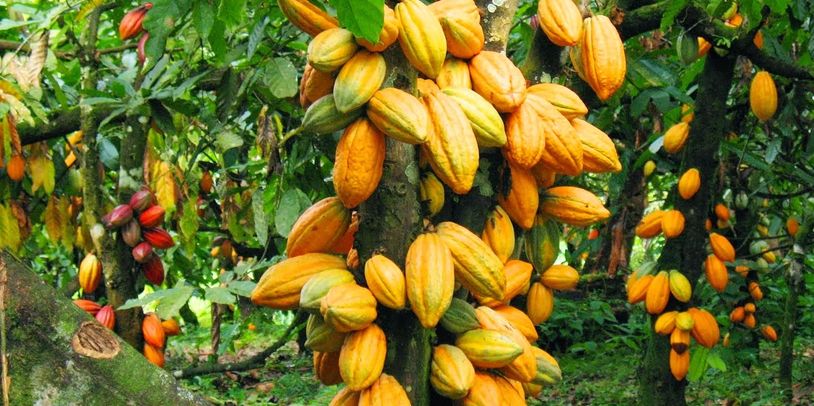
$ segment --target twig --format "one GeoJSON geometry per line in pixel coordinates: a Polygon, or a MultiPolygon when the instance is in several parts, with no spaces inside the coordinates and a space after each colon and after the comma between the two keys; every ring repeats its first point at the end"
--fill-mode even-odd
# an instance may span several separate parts
{"type": "Polygon", "coordinates": [[[0,257],[0,358],[2,361],[2,375],[0,379],[2,379],[3,403],[4,406],[8,406],[10,403],[9,388],[10,390],[10,381],[8,369],[8,362],[6,352],[7,347],[6,338],[5,307],[5,290],[7,282],[7,272],[6,265],[3,259],[0,257]]]}
{"type": "Polygon", "coordinates": [[[761,252],[754,254],[745,256],[741,259],[746,259],[755,258],[763,255],[764,254],[774,251],[778,251],[786,249],[792,248],[794,244],[786,244],[774,248],[770,248],[761,252]]]}

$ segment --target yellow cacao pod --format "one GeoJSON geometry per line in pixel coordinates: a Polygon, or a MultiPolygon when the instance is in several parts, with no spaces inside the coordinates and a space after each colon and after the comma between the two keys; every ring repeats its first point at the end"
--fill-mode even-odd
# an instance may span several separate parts
{"type": "Polygon", "coordinates": [[[709,255],[705,262],[705,274],[708,282],[714,289],[720,293],[725,290],[729,280],[727,269],[725,264],[719,258],[714,255],[709,255]]]}
{"type": "Polygon", "coordinates": [[[683,199],[688,200],[692,198],[699,190],[701,181],[700,176],[700,172],[695,168],[690,168],[679,178],[678,188],[679,194],[683,199]]]}
{"type": "Polygon", "coordinates": [[[670,127],[664,135],[663,144],[664,150],[669,153],[674,154],[682,150],[688,138],[690,129],[689,124],[681,122],[670,127]]]}
{"type": "Polygon", "coordinates": [[[645,177],[649,177],[655,170],[656,169],[656,165],[654,161],[650,160],[648,160],[643,167],[643,173],[645,177]]]}
{"type": "Polygon", "coordinates": [[[656,319],[654,326],[654,330],[657,334],[664,335],[670,335],[675,328],[676,324],[676,319],[679,312],[677,311],[670,311],[662,314],[656,319]]]}
{"type": "Polygon", "coordinates": [[[691,297],[692,293],[692,286],[686,276],[676,269],[669,272],[669,284],[672,295],[680,302],[687,303],[691,297]]]}
{"type": "Polygon", "coordinates": [[[290,259],[307,253],[326,252],[342,237],[350,226],[351,218],[351,212],[343,206],[342,201],[336,197],[328,197],[316,203],[304,211],[295,222],[289,234],[285,251],[290,259]]]}
{"type": "Polygon", "coordinates": [[[566,291],[575,289],[579,281],[579,274],[577,270],[567,265],[553,265],[547,269],[542,273],[541,280],[544,285],[555,290],[566,291]]]}
{"type": "Polygon", "coordinates": [[[444,206],[445,200],[444,187],[440,180],[431,172],[425,172],[422,176],[421,182],[419,186],[419,195],[421,202],[425,203],[427,208],[427,212],[430,217],[437,215],[444,206]]]}
{"type": "Polygon", "coordinates": [[[427,233],[419,235],[411,244],[406,255],[405,275],[407,296],[411,309],[425,328],[434,328],[451,303],[455,282],[455,272],[452,254],[438,235],[434,233],[427,233]]]}
{"type": "Polygon", "coordinates": [[[387,350],[385,332],[377,324],[370,324],[366,328],[353,332],[346,337],[340,351],[339,362],[339,369],[342,379],[350,390],[361,390],[370,386],[378,379],[382,372],[387,350]]]}
{"type": "Polygon", "coordinates": [[[549,103],[532,95],[528,99],[537,98],[539,103],[537,105],[544,108],[538,109],[538,116],[544,129],[546,139],[545,146],[540,162],[546,169],[571,176],[577,176],[583,171],[583,156],[582,143],[573,126],[549,103]]]}
{"type": "Polygon", "coordinates": [[[603,220],[610,216],[610,212],[604,207],[602,203],[596,195],[584,189],[570,186],[559,186],[545,190],[540,201],[539,209],[542,214],[559,222],[579,227],[584,227],[603,220]]]}
{"type": "Polygon", "coordinates": [[[398,4],[395,9],[396,16],[400,22],[398,39],[405,56],[412,66],[429,78],[434,79],[438,76],[445,58],[447,50],[447,44],[442,26],[433,13],[421,0],[405,0],[398,4]]]}
{"type": "MultiPolygon", "coordinates": [[[[576,93],[572,90],[565,86],[553,83],[541,83],[529,87],[527,90],[529,94],[534,94],[543,98],[556,108],[559,112],[569,120],[573,120],[579,118],[583,118],[588,112],[588,108],[576,93]]],[[[580,18],[580,24],[583,22],[580,18]]]]}
{"type": "Polygon", "coordinates": [[[342,28],[331,28],[322,32],[313,39],[308,45],[307,56],[308,63],[316,69],[320,71],[328,73],[336,71],[352,58],[357,51],[358,47],[351,32],[342,28]]]}
{"type": "Polygon", "coordinates": [[[448,15],[455,14],[467,15],[474,18],[474,15],[479,15],[479,10],[477,5],[474,0],[438,0],[440,1],[431,2],[428,7],[438,18],[448,15]]]}
{"type": "Polygon", "coordinates": [[[629,304],[635,304],[644,300],[645,300],[649,287],[653,280],[654,276],[652,275],[646,275],[632,281],[628,283],[627,292],[627,296],[629,304]]]}
{"type": "Polygon", "coordinates": [[[507,160],[515,165],[525,169],[529,169],[536,165],[542,159],[546,146],[546,129],[552,124],[542,115],[538,114],[538,110],[545,110],[545,106],[542,106],[539,100],[528,96],[518,108],[509,114],[506,120],[505,129],[507,142],[504,151],[507,160]]]}
{"type": "Polygon", "coordinates": [[[460,402],[460,406],[478,406],[501,405],[504,403],[500,389],[493,375],[487,372],[476,371],[475,375],[474,382],[469,392],[460,402]]]}
{"type": "Polygon", "coordinates": [[[310,64],[306,64],[300,84],[300,103],[302,107],[306,108],[319,99],[331,93],[333,90],[335,79],[333,75],[329,73],[321,72],[313,68],[310,64]]]}
{"type": "Polygon", "coordinates": [[[508,377],[526,382],[530,381],[534,378],[536,371],[536,360],[530,344],[523,334],[509,322],[506,318],[496,311],[486,306],[481,306],[476,309],[476,316],[482,328],[489,330],[493,330],[502,332],[506,334],[523,349],[522,354],[516,358],[510,363],[500,370],[508,377]]]}
{"type": "Polygon", "coordinates": [[[531,228],[534,224],[535,218],[539,205],[539,196],[536,181],[532,173],[528,170],[509,163],[508,166],[510,174],[510,178],[500,177],[509,184],[509,188],[501,187],[498,196],[498,202],[504,209],[512,220],[520,227],[527,230],[531,228]],[[508,194],[504,194],[503,190],[508,190],[508,194]]]}
{"type": "Polygon", "coordinates": [[[330,406],[358,406],[360,394],[362,392],[354,391],[347,387],[344,387],[333,397],[329,405],[330,406]]]}
{"type": "Polygon", "coordinates": [[[480,17],[479,13],[469,13],[455,11],[445,13],[441,15],[436,14],[441,25],[445,35],[448,52],[455,57],[463,59],[469,59],[481,52],[485,43],[484,33],[480,23],[480,17]]]}
{"type": "Polygon", "coordinates": [[[416,88],[419,96],[422,97],[435,93],[440,91],[440,89],[436,83],[432,79],[418,78],[416,81],[416,88]]]}
{"type": "Polygon", "coordinates": [[[672,349],[670,352],[670,357],[669,361],[671,373],[675,379],[679,381],[683,380],[686,376],[688,372],[689,368],[690,358],[689,351],[680,354],[672,349]]]}
{"type": "Polygon", "coordinates": [[[689,312],[679,312],[676,317],[675,324],[676,328],[686,331],[691,331],[694,325],[694,320],[689,312]]]}
{"type": "Polygon", "coordinates": [[[427,141],[428,136],[429,116],[426,108],[419,99],[404,91],[394,88],[385,88],[377,91],[368,102],[367,109],[367,116],[376,127],[386,135],[404,143],[413,144],[421,144],[427,141]]]}
{"type": "Polygon", "coordinates": [[[311,253],[284,260],[272,266],[265,271],[252,293],[251,298],[253,304],[283,310],[295,309],[299,303],[302,288],[312,276],[330,269],[346,269],[346,264],[344,259],[338,256],[318,253],[311,253]]]}
{"type": "Polygon", "coordinates": [[[384,80],[386,72],[386,63],[383,56],[379,53],[375,53],[365,50],[358,50],[355,55],[342,66],[335,82],[333,92],[337,110],[343,113],[347,113],[364,105],[379,90],[384,80]]]}
{"type": "Polygon", "coordinates": [[[722,235],[715,233],[710,233],[709,237],[710,245],[715,256],[722,261],[727,262],[733,262],[735,259],[735,252],[734,248],[727,238],[722,235]]]}
{"type": "Polygon", "coordinates": [[[501,206],[497,205],[487,216],[481,238],[492,250],[504,264],[508,261],[514,251],[515,243],[515,235],[513,226],[510,218],[506,212],[501,206]]]}
{"type": "Polygon", "coordinates": [[[616,28],[608,17],[602,15],[598,15],[584,19],[583,35],[579,43],[582,71],[587,82],[595,92],[601,101],[607,100],[623,85],[626,72],[626,59],[623,43],[616,28]]]}
{"type": "Polygon", "coordinates": [[[363,329],[369,326],[375,319],[377,315],[375,298],[369,290],[352,283],[332,287],[321,302],[320,311],[326,323],[338,332],[349,332],[363,329]]]}
{"type": "Polygon", "coordinates": [[[393,376],[383,373],[371,386],[361,392],[359,400],[358,406],[410,406],[411,404],[406,392],[402,386],[393,376]]]}
{"type": "Polygon", "coordinates": [[[676,352],[680,354],[685,352],[689,349],[690,341],[690,332],[679,328],[675,328],[672,332],[670,336],[670,341],[671,349],[676,352]]]}
{"type": "Polygon", "coordinates": [[[636,227],[635,232],[636,235],[641,238],[653,238],[662,232],[662,219],[666,211],[658,210],[654,210],[643,217],[636,227]]]}
{"type": "Polygon", "coordinates": [[[530,319],[535,326],[546,321],[550,316],[553,311],[554,301],[553,291],[542,284],[542,283],[536,282],[531,285],[526,300],[526,311],[530,319]]]}
{"type": "Polygon", "coordinates": [[[484,368],[499,368],[509,364],[523,353],[523,348],[511,338],[508,334],[498,331],[483,329],[474,329],[464,333],[457,338],[455,345],[462,350],[475,367],[484,368]]]}
{"type": "Polygon", "coordinates": [[[338,21],[324,11],[314,5],[308,0],[278,0],[278,4],[280,9],[289,21],[303,31],[313,37],[326,30],[339,27],[338,21]]]}
{"type": "Polygon", "coordinates": [[[479,162],[479,154],[477,141],[465,113],[457,103],[441,91],[422,97],[430,116],[429,136],[426,143],[421,146],[427,151],[431,167],[440,180],[450,187],[455,194],[467,194],[472,187],[479,162]]]}
{"type": "Polygon", "coordinates": [[[397,41],[399,33],[399,22],[393,10],[385,4],[384,7],[384,19],[383,26],[380,32],[379,39],[375,44],[363,38],[357,38],[356,40],[358,44],[364,47],[371,52],[381,52],[388,48],[397,41]]]}
{"type": "Polygon", "coordinates": [[[498,111],[489,102],[476,92],[470,89],[459,87],[448,87],[443,89],[443,92],[450,97],[461,107],[469,122],[476,138],[479,147],[502,147],[508,142],[503,120],[498,111]]]}
{"type": "Polygon", "coordinates": [[[683,214],[678,210],[667,210],[662,217],[662,232],[667,239],[677,237],[683,233],[685,224],[685,219],[683,214]]]}
{"type": "Polygon", "coordinates": [[[313,358],[314,374],[321,383],[328,386],[338,384],[343,381],[339,372],[339,351],[331,352],[321,352],[315,351],[313,354],[313,358]]]}
{"type": "Polygon", "coordinates": [[[475,381],[475,371],[472,364],[461,349],[452,345],[443,344],[433,348],[431,367],[430,382],[435,391],[445,397],[452,399],[460,399],[466,396],[475,381]]]}
{"type": "Polygon", "coordinates": [[[520,381],[503,376],[495,376],[495,381],[498,385],[502,400],[501,405],[510,406],[525,406],[526,402],[521,382],[520,381]]]}
{"type": "Polygon", "coordinates": [[[331,269],[319,273],[310,278],[303,286],[300,295],[299,307],[305,310],[319,312],[321,301],[331,288],[341,284],[354,283],[354,277],[352,273],[345,269],[331,269]]]}
{"type": "Polygon", "coordinates": [[[522,104],[526,97],[526,82],[521,71],[514,65],[510,59],[501,53],[489,51],[483,51],[471,59],[469,63],[470,75],[474,90],[495,106],[499,112],[507,113],[515,110],[522,104]]]}
{"type": "Polygon", "coordinates": [[[581,143],[583,154],[583,169],[589,172],[596,173],[619,172],[622,168],[615,145],[608,135],[593,125],[579,118],[570,121],[581,143]]]}
{"type": "Polygon", "coordinates": [[[714,316],[705,310],[694,308],[690,308],[688,311],[694,320],[694,324],[691,333],[696,342],[704,347],[711,348],[717,343],[720,338],[720,331],[717,321],[714,316]]]}
{"type": "Polygon", "coordinates": [[[524,392],[527,397],[537,398],[542,391],[543,385],[533,384],[535,383],[529,383],[523,382],[522,385],[524,392]]]}
{"type": "Polygon", "coordinates": [[[540,27],[552,43],[562,47],[569,46],[573,46],[577,44],[582,34],[583,24],[582,14],[576,4],[570,0],[540,0],[538,3],[537,15],[540,27]]]}
{"type": "Polygon", "coordinates": [[[366,261],[364,273],[368,288],[372,292],[378,303],[386,307],[397,310],[404,308],[406,300],[405,276],[401,269],[391,260],[385,256],[380,254],[376,254],[366,261]]]}
{"type": "Polygon", "coordinates": [[[534,324],[528,316],[527,314],[513,306],[502,305],[494,308],[494,311],[502,316],[511,324],[530,342],[535,342],[539,337],[534,324]]]}
{"type": "Polygon", "coordinates": [[[547,352],[537,347],[532,347],[532,351],[534,354],[537,361],[537,373],[535,377],[532,381],[533,383],[543,385],[550,385],[561,381],[562,377],[560,367],[556,359],[547,352]]]}
{"type": "Polygon", "coordinates": [[[648,287],[645,302],[647,312],[651,314],[659,314],[663,312],[670,298],[669,281],[669,274],[665,271],[660,271],[652,280],[648,287]]]}
{"type": "Polygon", "coordinates": [[[436,82],[440,89],[453,88],[460,88],[471,89],[472,85],[468,65],[466,61],[456,58],[447,58],[442,66],[441,70],[436,80],[436,82]]]}
{"type": "Polygon", "coordinates": [[[503,270],[503,263],[479,237],[464,227],[452,222],[441,222],[436,228],[438,234],[451,253],[454,261],[454,270],[456,279],[472,293],[484,297],[490,297],[498,300],[502,300],[506,284],[506,279],[503,270]]]}
{"type": "Polygon", "coordinates": [[[357,207],[371,196],[377,187],[382,176],[385,153],[385,136],[366,118],[362,117],[346,128],[339,140],[337,145],[333,173],[333,182],[335,190],[344,207],[351,208],[357,207]]]}
{"type": "Polygon", "coordinates": [[[306,326],[306,338],[305,346],[313,351],[320,352],[336,352],[340,350],[346,334],[338,332],[325,323],[321,315],[317,314],[313,314],[309,316],[306,326]]]}
{"type": "Polygon", "coordinates": [[[778,100],[777,90],[774,82],[770,74],[765,71],[761,71],[756,74],[751,82],[749,96],[751,110],[760,121],[766,121],[772,118],[777,110],[778,100]]]}
{"type": "Polygon", "coordinates": [[[82,260],[79,267],[78,276],[79,284],[85,294],[93,293],[97,288],[101,280],[102,272],[102,264],[95,254],[89,253],[82,260]]]}

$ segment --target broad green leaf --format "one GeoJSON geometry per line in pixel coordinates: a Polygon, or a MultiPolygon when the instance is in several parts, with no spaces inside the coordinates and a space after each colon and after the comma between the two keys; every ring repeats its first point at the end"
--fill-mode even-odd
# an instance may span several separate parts
{"type": "Polygon", "coordinates": [[[204,38],[208,38],[212,28],[214,19],[215,20],[213,7],[208,0],[199,0],[201,1],[196,1],[192,11],[192,16],[193,24],[200,37],[204,38]]]}
{"type": "Polygon", "coordinates": [[[119,153],[115,145],[107,138],[100,138],[98,143],[99,153],[100,158],[103,164],[108,168],[118,168],[119,164],[119,153]]]}
{"type": "Polygon", "coordinates": [[[245,13],[246,0],[220,0],[220,4],[218,10],[218,19],[224,22],[227,27],[233,27],[240,24],[245,13]]]}
{"type": "Polygon", "coordinates": [[[156,308],[156,312],[162,320],[179,316],[179,311],[186,303],[192,295],[195,290],[193,287],[180,285],[185,282],[182,279],[175,287],[171,289],[174,293],[165,297],[160,300],[158,305],[156,308]]]}
{"type": "Polygon", "coordinates": [[[299,188],[294,188],[286,191],[281,198],[280,203],[275,214],[275,226],[278,233],[283,237],[287,237],[290,232],[293,225],[299,216],[310,203],[306,195],[299,188]]]}
{"type": "Polygon", "coordinates": [[[709,353],[709,349],[701,346],[696,346],[691,349],[690,365],[687,379],[691,382],[698,381],[704,374],[707,368],[707,360],[709,353]]]}
{"type": "Polygon", "coordinates": [[[236,299],[234,295],[225,287],[210,287],[205,290],[205,299],[210,301],[214,303],[225,304],[231,304],[235,303],[236,299]]]}
{"type": "Polygon", "coordinates": [[[264,72],[264,76],[265,82],[273,96],[280,99],[292,97],[297,94],[298,88],[297,75],[297,71],[292,62],[286,58],[278,57],[269,61],[264,72]]]}
{"type": "Polygon", "coordinates": [[[707,358],[707,363],[709,366],[722,372],[726,372],[727,370],[726,364],[720,356],[718,352],[711,352],[707,358]]]}
{"type": "Polygon", "coordinates": [[[331,0],[330,3],[337,11],[337,15],[341,25],[349,30],[355,35],[374,43],[378,41],[380,33],[384,23],[384,0],[331,0]]]}
{"type": "Polygon", "coordinates": [[[231,292],[237,295],[245,297],[250,297],[252,292],[256,286],[256,282],[246,281],[232,281],[227,285],[227,289],[231,292]]]}
{"type": "Polygon", "coordinates": [[[265,36],[265,28],[269,21],[268,16],[264,16],[259,22],[257,22],[249,37],[247,49],[247,58],[250,59],[253,57],[260,42],[265,36]]]}
{"type": "Polygon", "coordinates": [[[243,141],[241,137],[233,132],[229,131],[223,131],[218,133],[216,137],[215,143],[222,152],[226,151],[233,148],[237,148],[243,145],[243,141]]]}

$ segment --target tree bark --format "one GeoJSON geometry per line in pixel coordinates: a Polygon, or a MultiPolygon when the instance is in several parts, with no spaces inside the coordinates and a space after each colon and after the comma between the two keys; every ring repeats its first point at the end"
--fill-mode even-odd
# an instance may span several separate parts
{"type": "Polygon", "coordinates": [[[7,393],[11,405],[56,404],[106,405],[113,404],[166,405],[203,405],[208,403],[180,387],[169,373],[152,365],[138,352],[46,284],[34,273],[8,254],[0,252],[0,290],[0,303],[5,305],[6,328],[1,333],[9,338],[4,355],[8,356],[10,387],[7,393]]]}
{"type": "MultiPolygon", "coordinates": [[[[712,51],[707,57],[704,69],[699,80],[699,86],[695,106],[705,106],[697,111],[684,152],[680,173],[694,167],[700,171],[702,182],[700,191],[691,200],[675,199],[675,209],[680,210],[685,217],[685,230],[679,237],[668,240],[659,259],[659,270],[679,269],[690,281],[697,281],[701,276],[702,263],[705,257],[705,246],[708,236],[704,226],[707,214],[713,200],[713,187],[717,165],[716,155],[725,131],[726,102],[734,72],[734,59],[721,57],[712,51]]],[[[669,363],[669,337],[651,333],[639,373],[641,405],[686,405],[684,394],[687,380],[676,381],[670,372],[669,363]]],[[[668,309],[684,308],[672,298],[668,309]]]]}

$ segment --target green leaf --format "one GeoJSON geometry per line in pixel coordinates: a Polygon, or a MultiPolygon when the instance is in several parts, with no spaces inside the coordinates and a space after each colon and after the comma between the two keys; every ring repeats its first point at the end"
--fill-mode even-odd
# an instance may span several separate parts
{"type": "Polygon", "coordinates": [[[355,36],[363,38],[373,43],[377,42],[384,23],[384,0],[331,0],[330,3],[337,11],[337,15],[341,25],[351,31],[355,36]]]}
{"type": "Polygon", "coordinates": [[[256,282],[246,281],[232,281],[227,285],[227,289],[231,292],[237,295],[245,297],[250,297],[252,292],[256,286],[256,282]]]}
{"type": "Polygon", "coordinates": [[[199,226],[199,218],[197,212],[197,199],[189,199],[184,203],[183,214],[179,222],[180,233],[186,249],[190,252],[195,249],[195,239],[199,226]]]}
{"type": "Polygon", "coordinates": [[[233,148],[237,148],[243,145],[244,142],[240,136],[230,131],[221,131],[217,136],[215,143],[222,152],[226,151],[233,148]]]}
{"type": "Polygon", "coordinates": [[[703,346],[692,347],[690,364],[687,379],[692,382],[698,381],[704,374],[707,368],[707,360],[710,350],[703,346]]]}
{"type": "Polygon", "coordinates": [[[720,356],[718,352],[711,352],[707,358],[707,363],[709,366],[722,372],[726,372],[727,370],[726,364],[724,360],[720,356]]]}
{"type": "Polygon", "coordinates": [[[215,20],[214,13],[212,6],[208,0],[200,0],[195,2],[195,5],[192,11],[192,16],[193,24],[200,37],[207,38],[211,32],[214,20],[215,20]]]}
{"type": "Polygon", "coordinates": [[[223,21],[227,27],[233,27],[238,25],[242,22],[242,18],[245,13],[246,0],[220,0],[220,4],[218,10],[218,16],[219,20],[223,21]]]}
{"type": "Polygon", "coordinates": [[[249,38],[247,50],[247,58],[251,59],[255,53],[258,46],[260,42],[265,36],[265,28],[269,21],[268,16],[264,16],[255,26],[250,35],[249,38]]]}
{"type": "Polygon", "coordinates": [[[294,223],[302,212],[311,203],[306,195],[298,188],[294,188],[286,191],[283,195],[275,215],[275,226],[278,233],[284,237],[288,236],[294,223]]]}
{"type": "Polygon", "coordinates": [[[236,302],[236,298],[227,288],[223,287],[210,287],[205,290],[205,299],[210,301],[214,303],[225,304],[232,304],[236,302]]]}
{"type": "Polygon", "coordinates": [[[291,61],[286,58],[278,57],[269,61],[264,72],[264,76],[265,82],[273,96],[280,99],[292,97],[297,94],[298,89],[297,74],[297,70],[291,61]]]}
{"type": "Polygon", "coordinates": [[[259,242],[263,246],[265,246],[268,240],[268,220],[264,205],[264,189],[257,189],[252,196],[252,205],[255,233],[259,242]]]}
{"type": "Polygon", "coordinates": [[[665,33],[673,24],[677,15],[686,7],[690,0],[673,0],[675,1],[668,2],[660,23],[660,30],[665,33]]]}
{"type": "Polygon", "coordinates": [[[177,286],[184,283],[182,279],[173,289],[172,287],[173,294],[165,297],[160,300],[155,312],[163,319],[165,319],[178,316],[181,308],[185,305],[195,290],[192,286],[177,286]]]}
{"type": "Polygon", "coordinates": [[[100,138],[98,143],[100,159],[107,168],[118,168],[119,164],[119,154],[117,149],[115,145],[107,138],[100,138]]]}

